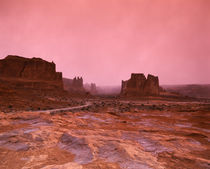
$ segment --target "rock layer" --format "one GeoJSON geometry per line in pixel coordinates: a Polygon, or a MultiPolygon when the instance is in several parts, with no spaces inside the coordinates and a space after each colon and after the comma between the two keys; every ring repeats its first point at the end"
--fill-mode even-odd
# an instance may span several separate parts
{"type": "Polygon", "coordinates": [[[61,72],[56,72],[55,64],[53,62],[51,63],[44,60],[40,58],[31,58],[33,59],[10,55],[4,59],[0,60],[0,75],[1,81],[7,85],[8,87],[8,84],[12,84],[11,88],[21,87],[26,88],[46,89],[44,88],[50,89],[54,88],[53,89],[57,88],[59,89],[63,89],[62,74],[61,72]]]}
{"type": "Polygon", "coordinates": [[[18,56],[9,55],[4,59],[0,60],[0,77],[4,77],[9,78],[7,77],[14,78],[19,78],[33,80],[42,80],[53,81],[62,80],[62,73],[60,72],[56,72],[55,68],[55,64],[53,62],[51,63],[41,59],[42,58],[33,58],[31,59],[18,56]]]}
{"type": "Polygon", "coordinates": [[[126,96],[148,96],[155,95],[153,96],[159,95],[159,80],[157,76],[154,76],[149,74],[146,79],[145,74],[137,73],[132,73],[130,79],[126,81],[122,81],[121,91],[121,95],[126,96]]]}

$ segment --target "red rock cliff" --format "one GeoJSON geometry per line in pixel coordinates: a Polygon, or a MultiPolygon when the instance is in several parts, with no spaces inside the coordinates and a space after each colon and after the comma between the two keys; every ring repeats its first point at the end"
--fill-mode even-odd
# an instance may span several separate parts
{"type": "Polygon", "coordinates": [[[83,78],[81,77],[74,77],[73,79],[63,78],[64,89],[67,91],[77,93],[85,93],[85,90],[83,84],[83,78]]]}
{"type": "Polygon", "coordinates": [[[62,77],[62,73],[58,72],[56,72],[55,65],[53,62],[51,63],[44,60],[40,58],[33,58],[31,59],[18,56],[9,55],[4,59],[0,60],[0,78],[6,81],[7,80],[13,81],[15,85],[15,80],[19,85],[19,83],[23,86],[30,86],[32,89],[34,85],[38,88],[42,88],[44,86],[48,88],[56,88],[56,85],[59,89],[63,89],[62,77]]]}
{"type": "Polygon", "coordinates": [[[46,61],[39,58],[32,58],[32,59],[20,57],[21,56],[15,56],[9,55],[4,59],[0,60],[0,77],[5,77],[20,78],[34,80],[44,80],[51,81],[62,80],[62,73],[58,72],[57,73],[55,69],[55,65],[52,61],[52,63],[46,61]]]}
{"type": "Polygon", "coordinates": [[[130,79],[126,81],[122,81],[121,94],[121,95],[126,96],[146,96],[155,95],[159,95],[159,80],[157,76],[154,76],[149,74],[147,78],[146,78],[144,74],[132,73],[130,79]]]}

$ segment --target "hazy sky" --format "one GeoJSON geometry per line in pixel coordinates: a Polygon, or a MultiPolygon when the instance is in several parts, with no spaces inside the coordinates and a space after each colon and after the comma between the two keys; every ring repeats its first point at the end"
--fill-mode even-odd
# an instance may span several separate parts
{"type": "Polygon", "coordinates": [[[49,61],[54,61],[57,66],[57,70],[63,72],[64,77],[72,78],[76,75],[83,76],[85,82],[95,82],[100,85],[120,85],[122,79],[127,80],[132,72],[141,72],[146,74],[150,73],[159,76],[160,82],[162,84],[203,83],[210,83],[210,0],[0,0],[0,58],[4,58],[6,55],[13,54],[28,57],[40,57],[49,61]]]}

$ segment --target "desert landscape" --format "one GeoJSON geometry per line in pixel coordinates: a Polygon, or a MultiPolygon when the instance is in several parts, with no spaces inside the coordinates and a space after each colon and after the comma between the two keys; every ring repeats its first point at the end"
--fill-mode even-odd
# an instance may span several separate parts
{"type": "Polygon", "coordinates": [[[0,164],[0,169],[210,169],[210,25],[210,0],[0,0],[0,164]]]}
{"type": "Polygon", "coordinates": [[[62,74],[55,71],[55,64],[36,58],[28,59],[17,56],[8,56],[0,62],[1,88],[0,137],[0,168],[5,169],[27,169],[31,168],[36,169],[83,169],[125,169],[129,168],[131,169],[198,168],[205,169],[210,167],[210,127],[209,123],[210,115],[210,100],[207,98],[198,98],[188,97],[166,91],[160,86],[158,77],[149,74],[147,78],[142,74],[132,73],[130,80],[122,81],[122,87],[120,93],[107,95],[98,93],[94,95],[84,89],[82,78],[75,78],[71,80],[66,79],[62,80],[62,74]]]}

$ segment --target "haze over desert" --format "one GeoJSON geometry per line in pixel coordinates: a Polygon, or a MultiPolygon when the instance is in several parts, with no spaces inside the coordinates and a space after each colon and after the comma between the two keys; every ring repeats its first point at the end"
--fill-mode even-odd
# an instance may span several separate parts
{"type": "Polygon", "coordinates": [[[0,169],[164,169],[210,169],[210,164],[210,31],[210,1],[202,0],[105,0],[0,0],[0,144],[0,169]]]}

